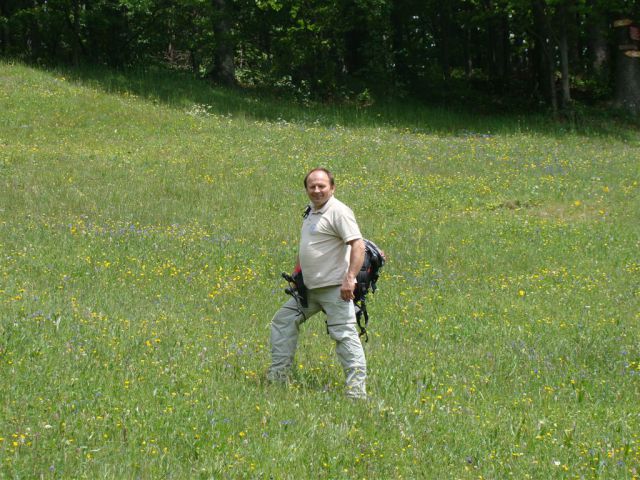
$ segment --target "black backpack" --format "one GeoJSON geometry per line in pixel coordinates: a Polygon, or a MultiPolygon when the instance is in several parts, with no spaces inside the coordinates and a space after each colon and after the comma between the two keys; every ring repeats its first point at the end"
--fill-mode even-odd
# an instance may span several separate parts
{"type": "Polygon", "coordinates": [[[364,239],[365,247],[365,257],[360,271],[357,276],[357,284],[354,293],[354,303],[356,307],[356,317],[361,336],[365,336],[365,341],[368,341],[367,327],[368,327],[369,318],[366,306],[366,297],[369,291],[375,294],[380,269],[385,265],[385,257],[382,251],[370,240],[364,239]]]}

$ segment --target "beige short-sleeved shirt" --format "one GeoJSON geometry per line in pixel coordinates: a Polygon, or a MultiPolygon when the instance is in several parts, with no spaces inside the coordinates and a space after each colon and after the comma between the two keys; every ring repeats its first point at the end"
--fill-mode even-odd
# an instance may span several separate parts
{"type": "Polygon", "coordinates": [[[332,196],[321,209],[317,210],[312,209],[303,222],[299,250],[299,258],[306,287],[311,289],[329,286],[341,285],[349,266],[350,247],[347,243],[362,237],[354,215],[351,209],[332,196]]]}

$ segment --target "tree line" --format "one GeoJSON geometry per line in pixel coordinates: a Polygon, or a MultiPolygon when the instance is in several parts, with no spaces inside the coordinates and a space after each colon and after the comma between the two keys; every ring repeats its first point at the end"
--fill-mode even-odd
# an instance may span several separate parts
{"type": "Polygon", "coordinates": [[[366,102],[370,95],[409,95],[436,96],[454,85],[473,85],[499,95],[509,95],[546,103],[555,110],[570,107],[576,98],[592,101],[610,100],[632,112],[640,113],[640,33],[636,21],[640,16],[640,2],[633,0],[3,0],[0,4],[0,56],[45,64],[71,64],[100,63],[116,67],[161,63],[188,70],[226,84],[258,85],[291,89],[303,96],[325,98],[358,98],[366,102]]]}

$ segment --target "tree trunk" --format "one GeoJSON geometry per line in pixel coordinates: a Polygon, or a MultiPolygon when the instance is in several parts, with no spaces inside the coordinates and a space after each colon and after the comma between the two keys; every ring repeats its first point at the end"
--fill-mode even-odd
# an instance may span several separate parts
{"type": "Polygon", "coordinates": [[[362,56],[364,31],[356,26],[344,33],[344,42],[345,48],[344,63],[347,74],[352,76],[357,75],[363,69],[365,62],[362,56]]]}
{"type": "Polygon", "coordinates": [[[550,30],[549,22],[546,11],[546,2],[543,0],[534,0],[533,2],[535,47],[537,52],[537,60],[539,85],[546,99],[552,107],[554,113],[557,113],[558,108],[557,95],[555,83],[555,71],[554,46],[550,30]]]}
{"type": "Polygon", "coordinates": [[[82,46],[81,34],[80,29],[80,12],[81,8],[79,0],[75,0],[73,3],[73,32],[74,38],[72,50],[73,60],[74,67],[78,67],[80,62],[80,54],[82,46]]]}
{"type": "Polygon", "coordinates": [[[569,74],[570,70],[569,63],[569,48],[567,23],[569,19],[567,12],[566,4],[562,3],[559,8],[560,32],[559,45],[561,69],[562,99],[562,108],[568,108],[571,102],[570,85],[570,81],[569,74]]]}
{"type": "MultiPolygon", "coordinates": [[[[508,77],[509,61],[509,40],[508,19],[505,14],[500,13],[491,16],[488,20],[488,24],[487,28],[489,45],[488,44],[490,77],[503,81],[508,77]]],[[[492,8],[490,3],[488,8],[492,8]]]]}
{"type": "Polygon", "coordinates": [[[450,5],[446,1],[440,15],[441,25],[440,52],[441,66],[445,81],[449,81],[451,76],[450,48],[451,42],[451,18],[450,5]]]}
{"type": "Polygon", "coordinates": [[[502,65],[503,78],[507,80],[511,77],[511,53],[510,32],[509,19],[506,13],[502,13],[500,21],[501,38],[503,54],[502,65]]]}
{"type": "Polygon", "coordinates": [[[3,1],[0,5],[0,52],[2,55],[6,55],[8,51],[8,38],[9,40],[8,28],[9,14],[5,6],[3,1]]]}
{"type": "Polygon", "coordinates": [[[472,44],[471,37],[471,32],[469,28],[465,28],[464,32],[463,47],[463,52],[465,71],[466,76],[470,77],[473,71],[473,61],[471,55],[472,44]]]}
{"type": "Polygon", "coordinates": [[[348,25],[343,32],[343,37],[342,42],[344,46],[344,66],[348,75],[352,76],[360,74],[366,66],[366,60],[364,56],[365,45],[368,27],[367,22],[367,13],[359,10],[356,2],[346,2],[345,6],[341,10],[340,15],[348,25]]]}
{"type": "Polygon", "coordinates": [[[549,85],[550,95],[550,104],[555,115],[558,111],[558,99],[555,78],[555,64],[553,55],[549,52],[546,57],[548,63],[547,68],[548,75],[547,80],[549,85]]]}
{"type": "Polygon", "coordinates": [[[213,29],[216,42],[214,56],[214,68],[212,75],[215,79],[227,85],[236,85],[235,73],[234,50],[229,19],[228,7],[226,0],[211,0],[215,11],[213,22],[213,29]]]}
{"type": "Polygon", "coordinates": [[[390,16],[392,32],[392,56],[394,67],[393,66],[396,83],[403,84],[407,82],[413,81],[413,72],[411,72],[408,65],[409,61],[409,55],[407,52],[411,50],[411,45],[409,45],[409,36],[407,31],[408,27],[408,17],[402,9],[400,3],[394,1],[392,4],[391,16],[390,16]]]}
{"type": "Polygon", "coordinates": [[[620,19],[614,23],[616,43],[618,47],[618,51],[616,60],[615,97],[615,105],[626,110],[635,115],[640,114],[640,28],[628,19],[620,19]]]}
{"type": "Polygon", "coordinates": [[[601,81],[607,82],[608,67],[610,60],[610,54],[607,39],[607,31],[608,27],[606,15],[596,7],[595,0],[590,0],[590,14],[587,19],[587,24],[588,46],[590,54],[590,66],[595,77],[601,81]]]}

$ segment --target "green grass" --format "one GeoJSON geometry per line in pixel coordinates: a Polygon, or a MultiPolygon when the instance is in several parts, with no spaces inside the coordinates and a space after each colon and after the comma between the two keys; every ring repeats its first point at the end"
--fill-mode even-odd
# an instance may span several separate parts
{"type": "Polygon", "coordinates": [[[637,478],[640,474],[640,200],[640,134],[629,126],[569,129],[540,118],[476,115],[415,107],[303,107],[259,95],[217,89],[181,76],[47,72],[5,63],[0,70],[0,478],[637,478]],[[336,171],[339,198],[353,207],[365,235],[383,247],[390,257],[369,308],[372,318],[367,353],[371,402],[351,403],[342,396],[343,377],[320,315],[303,327],[292,386],[279,388],[263,381],[269,361],[269,320],[286,297],[279,272],[292,269],[305,195],[301,185],[304,172],[319,164],[336,171]]]}

